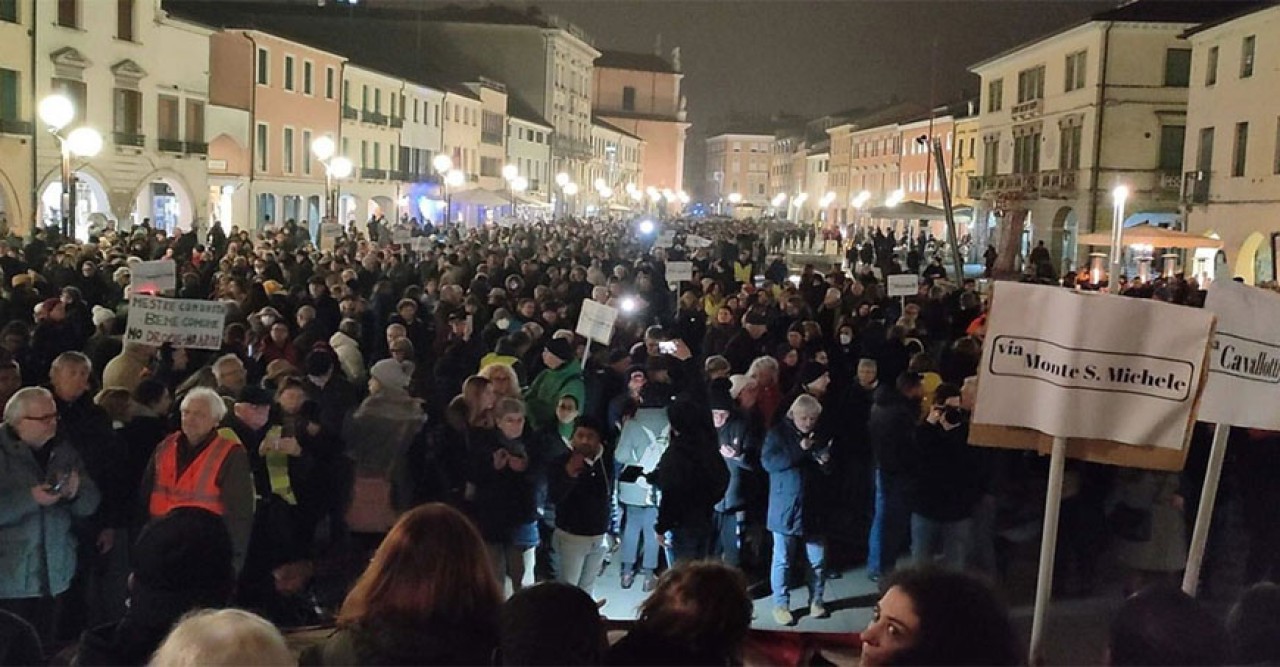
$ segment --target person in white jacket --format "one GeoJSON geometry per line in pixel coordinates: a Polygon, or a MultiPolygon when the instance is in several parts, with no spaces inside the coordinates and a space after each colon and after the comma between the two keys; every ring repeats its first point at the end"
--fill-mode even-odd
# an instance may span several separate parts
{"type": "Polygon", "coordinates": [[[658,512],[657,490],[642,476],[655,470],[667,446],[669,427],[665,408],[640,408],[633,416],[625,417],[616,453],[616,462],[621,470],[617,486],[618,500],[624,510],[624,526],[621,548],[621,584],[623,589],[630,589],[638,572],[645,575],[643,590],[650,593],[656,585],[655,571],[658,565],[659,549],[655,529],[658,512]],[[638,571],[636,565],[638,553],[642,548],[643,554],[638,571]]]}
{"type": "Polygon", "coordinates": [[[349,381],[358,386],[364,383],[367,377],[367,372],[358,341],[361,336],[361,326],[359,322],[350,318],[342,320],[339,326],[339,330],[331,336],[329,343],[337,355],[340,366],[349,381]]]}

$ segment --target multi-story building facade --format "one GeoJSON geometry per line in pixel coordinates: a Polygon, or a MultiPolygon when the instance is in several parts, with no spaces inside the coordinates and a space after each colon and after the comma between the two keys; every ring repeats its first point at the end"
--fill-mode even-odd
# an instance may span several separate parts
{"type": "Polygon", "coordinates": [[[530,110],[522,109],[509,100],[507,143],[507,163],[515,166],[519,174],[527,180],[527,190],[516,197],[529,205],[541,208],[548,207],[550,203],[551,190],[554,185],[554,173],[551,168],[551,139],[553,128],[550,123],[540,118],[530,110]]]}
{"type": "Polygon", "coordinates": [[[39,206],[32,177],[34,172],[32,137],[38,124],[36,116],[35,73],[32,61],[32,32],[34,28],[34,0],[0,2],[0,227],[23,235],[30,229],[39,206]]]}
{"type": "Polygon", "coordinates": [[[502,169],[505,165],[507,152],[505,144],[506,136],[508,97],[505,86],[498,82],[482,78],[479,82],[466,84],[468,88],[480,99],[480,141],[477,148],[479,187],[492,191],[505,190],[506,186],[502,176],[502,169]]]}
{"type": "Polygon", "coordinates": [[[400,193],[399,200],[405,207],[410,218],[420,221],[442,219],[443,209],[440,205],[441,179],[434,169],[433,159],[442,151],[444,91],[427,84],[404,81],[403,92],[406,106],[400,136],[398,168],[392,175],[393,180],[399,181],[400,193]]]}
{"type": "Polygon", "coordinates": [[[954,140],[954,118],[943,109],[933,114],[900,125],[902,153],[900,167],[904,201],[912,201],[935,207],[942,207],[940,181],[931,147],[933,140],[940,140],[945,164],[950,164],[954,140]]]}
{"type": "MultiPolygon", "coordinates": [[[[113,3],[88,0],[65,0],[18,5],[30,12],[34,44],[34,99],[39,100],[56,91],[71,99],[76,115],[69,128],[84,125],[98,130],[105,140],[101,152],[76,169],[77,236],[83,239],[95,213],[126,225],[149,219],[161,229],[189,229],[206,215],[207,187],[205,113],[209,95],[209,29],[168,16],[157,0],[122,0],[113,3]]],[[[47,224],[60,219],[61,159],[57,140],[47,132],[33,132],[36,161],[33,181],[39,195],[36,220],[47,224]]]]}
{"type": "Polygon", "coordinates": [[[769,149],[769,179],[766,187],[770,195],[770,209],[778,216],[794,219],[793,213],[799,199],[801,206],[808,196],[800,197],[804,190],[804,169],[796,170],[796,154],[802,150],[805,145],[805,138],[802,126],[798,127],[789,125],[775,131],[771,139],[769,149]]]}
{"type": "Polygon", "coordinates": [[[1111,190],[1122,185],[1130,190],[1125,223],[1176,223],[1182,174],[1187,95],[1191,66],[1191,47],[1180,35],[1194,25],[1239,8],[1237,3],[1136,3],[1094,15],[1085,21],[972,66],[971,71],[981,76],[981,150],[978,156],[979,175],[971,180],[970,197],[979,200],[974,240],[985,246],[984,232],[997,229],[998,270],[1013,271],[1037,241],[1044,240],[1058,266],[1075,266],[1080,262],[1075,241],[1079,232],[1108,230],[1113,224],[1111,190]]]}
{"type": "Polygon", "coordinates": [[[828,189],[830,158],[829,142],[823,142],[807,150],[804,157],[804,187],[805,198],[798,221],[820,223],[830,220],[836,204],[834,193],[828,189]]]}
{"type": "Polygon", "coordinates": [[[613,51],[604,51],[594,64],[594,92],[593,109],[596,116],[611,125],[642,139],[644,143],[641,181],[636,184],[641,190],[651,187],[661,190],[680,191],[684,186],[685,138],[691,125],[686,120],[685,98],[681,93],[682,74],[679,69],[679,52],[677,48],[669,61],[658,55],[613,51]]]}
{"type": "MultiPolygon", "coordinates": [[[[646,146],[642,139],[597,117],[593,122],[592,133],[593,159],[588,169],[587,180],[582,191],[584,200],[593,202],[593,212],[603,213],[630,210],[632,203],[630,193],[643,191],[639,184],[643,182],[642,168],[646,146]]],[[[667,202],[668,208],[677,206],[679,202],[673,197],[667,202]]]]}
{"type": "Polygon", "coordinates": [[[397,219],[398,182],[391,177],[398,169],[400,135],[403,127],[403,111],[407,110],[403,79],[348,61],[343,76],[342,151],[352,160],[354,167],[352,178],[343,187],[339,206],[340,220],[361,222],[384,216],[389,222],[397,219]]]}
{"type": "Polygon", "coordinates": [[[973,207],[976,201],[970,197],[969,186],[969,179],[978,175],[977,168],[977,157],[981,139],[979,119],[976,112],[976,106],[970,105],[963,117],[957,117],[954,124],[955,147],[952,153],[951,170],[951,190],[953,205],[958,209],[965,208],[972,221],[973,207]]]}
{"type": "Polygon", "coordinates": [[[344,59],[340,56],[257,30],[228,28],[215,33],[210,39],[209,178],[210,217],[225,228],[251,229],[292,219],[315,227],[326,213],[325,166],[312,153],[311,142],[324,135],[339,145],[338,154],[357,160],[348,147],[338,144],[341,134],[344,59]]]}
{"type": "Polygon", "coordinates": [[[480,97],[465,85],[446,86],[443,113],[443,152],[451,158],[454,169],[464,173],[464,184],[460,186],[443,185],[452,209],[450,215],[451,221],[478,222],[481,210],[467,206],[468,196],[456,197],[461,192],[476,189],[479,185],[479,149],[481,141],[481,121],[483,108],[480,97]]]}
{"type": "Polygon", "coordinates": [[[770,183],[770,148],[774,140],[772,133],[723,133],[709,137],[706,141],[706,163],[705,196],[708,204],[719,205],[722,209],[729,204],[730,196],[736,194],[742,203],[762,209],[769,206],[771,196],[768,191],[770,183]]]}
{"type": "Polygon", "coordinates": [[[582,188],[591,156],[591,107],[593,96],[593,63],[601,55],[586,34],[576,27],[555,17],[539,15],[491,5],[483,8],[450,7],[425,14],[425,19],[411,28],[421,39],[418,55],[423,65],[454,80],[473,81],[482,76],[506,84],[509,94],[517,97],[554,125],[552,149],[555,172],[565,171],[582,188]]]}
{"type": "Polygon", "coordinates": [[[1280,51],[1280,7],[1267,6],[1237,17],[1188,31],[1187,36],[1192,48],[1189,97],[1186,117],[1187,140],[1182,167],[1184,174],[1182,197],[1188,232],[1219,237],[1223,244],[1222,251],[1199,250],[1190,259],[1189,273],[1203,278],[1226,279],[1237,276],[1252,284],[1277,280],[1277,254],[1280,250],[1280,133],[1280,104],[1273,92],[1280,81],[1280,71],[1271,65],[1280,51]]]}

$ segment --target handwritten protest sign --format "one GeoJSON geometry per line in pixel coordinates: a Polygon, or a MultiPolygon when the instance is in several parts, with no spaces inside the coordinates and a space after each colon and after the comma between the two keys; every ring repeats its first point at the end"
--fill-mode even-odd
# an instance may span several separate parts
{"type": "Polygon", "coordinates": [[[124,342],[159,346],[166,342],[180,347],[217,350],[221,347],[223,328],[226,316],[226,308],[222,302],[191,299],[175,299],[134,294],[130,297],[128,318],[124,342]]]}

